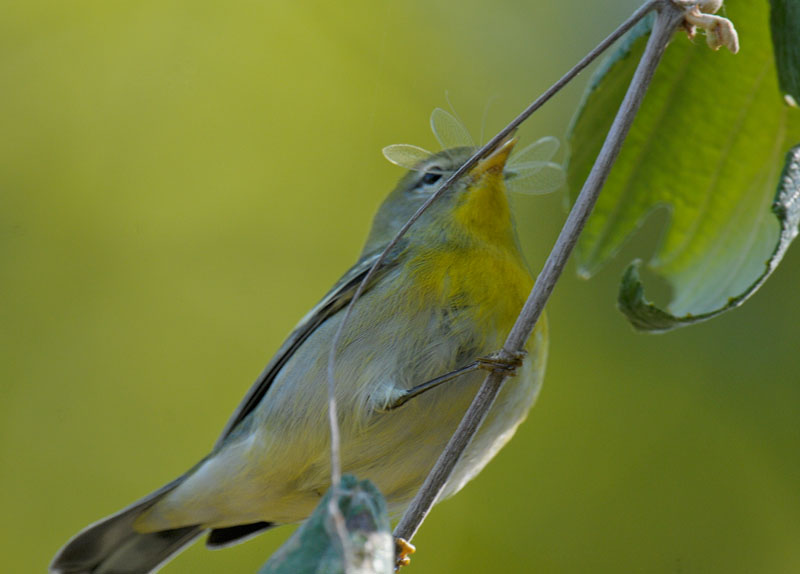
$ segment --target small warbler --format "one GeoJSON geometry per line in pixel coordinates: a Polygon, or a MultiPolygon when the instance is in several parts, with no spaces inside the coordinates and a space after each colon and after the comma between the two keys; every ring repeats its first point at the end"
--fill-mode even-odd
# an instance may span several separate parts
{"type": "MultiPolygon", "coordinates": [[[[344,471],[373,482],[385,496],[392,514],[400,513],[412,499],[457,426],[486,374],[467,367],[458,376],[442,377],[500,349],[523,304],[533,282],[520,253],[504,180],[513,176],[505,165],[516,140],[506,140],[434,202],[389,254],[356,303],[338,344],[334,368],[344,471]]],[[[128,507],[82,530],[59,551],[51,566],[52,573],[150,573],[206,530],[209,548],[236,543],[273,526],[306,519],[330,485],[330,435],[327,420],[327,364],[332,340],[356,289],[379,254],[418,207],[475,151],[461,146],[424,157],[399,183],[379,208],[360,259],[296,327],[242,401],[209,455],[180,477],[128,507]]],[[[507,379],[485,422],[463,455],[442,495],[451,496],[475,476],[510,438],[536,399],[544,369],[547,345],[546,323],[541,319],[527,346],[527,355],[513,377],[507,379]]]]}

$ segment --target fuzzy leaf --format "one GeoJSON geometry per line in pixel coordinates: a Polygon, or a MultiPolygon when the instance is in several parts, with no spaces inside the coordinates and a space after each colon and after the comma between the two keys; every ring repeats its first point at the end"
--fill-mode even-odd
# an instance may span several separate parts
{"type": "Polygon", "coordinates": [[[375,486],[367,480],[359,482],[353,477],[344,475],[341,482],[341,494],[338,505],[345,522],[349,560],[347,569],[342,544],[338,537],[332,516],[329,511],[329,501],[333,491],[328,491],[312,514],[276,552],[262,568],[258,574],[391,574],[394,569],[394,547],[385,500],[375,486]]]}

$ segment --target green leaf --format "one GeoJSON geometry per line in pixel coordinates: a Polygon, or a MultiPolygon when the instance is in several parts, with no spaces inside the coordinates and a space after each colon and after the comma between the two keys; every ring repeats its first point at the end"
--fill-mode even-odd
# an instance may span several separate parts
{"type": "Polygon", "coordinates": [[[747,290],[736,297],[732,297],[722,309],[699,315],[689,315],[679,318],[665,312],[646,300],[638,271],[641,261],[636,259],[625,271],[621,284],[617,305],[637,329],[654,332],[661,332],[709,319],[722,312],[740,305],[759,288],[777,266],[789,245],[797,235],[800,221],[800,146],[796,146],[788,154],[776,201],[773,203],[772,210],[780,223],[781,230],[779,241],[762,274],[747,290]]]}
{"type": "MultiPolygon", "coordinates": [[[[367,480],[359,482],[352,476],[344,475],[340,485],[338,505],[345,522],[346,542],[349,559],[347,574],[392,574],[394,567],[394,547],[385,500],[376,487],[367,480]]],[[[328,506],[333,491],[329,489],[313,513],[293,535],[275,552],[261,569],[258,574],[345,574],[345,562],[343,546],[328,506]]]]}
{"type": "Polygon", "coordinates": [[[771,9],[770,20],[775,57],[781,90],[788,96],[787,101],[796,107],[800,101],[800,3],[796,0],[770,0],[771,9]]]}
{"type": "MultiPolygon", "coordinates": [[[[778,262],[795,233],[780,228],[791,223],[793,202],[779,198],[784,191],[791,195],[791,184],[785,184],[778,193],[776,219],[770,212],[786,154],[800,139],[800,112],[783,104],[771,50],[766,3],[732,0],[726,3],[726,14],[736,25],[742,46],[739,55],[712,51],[701,41],[692,42],[681,32],[671,42],[598,202],[576,247],[579,275],[593,276],[655,209],[666,209],[670,216],[658,248],[647,266],[670,283],[673,297],[664,311],[646,302],[634,267],[627,270],[620,292],[620,306],[637,329],[662,331],[713,317],[737,305],[758,288],[778,262]]],[[[573,193],[581,187],[600,148],[644,48],[652,19],[637,26],[595,75],[570,131],[569,185],[573,193]]],[[[795,173],[788,163],[784,174],[795,173]]]]}

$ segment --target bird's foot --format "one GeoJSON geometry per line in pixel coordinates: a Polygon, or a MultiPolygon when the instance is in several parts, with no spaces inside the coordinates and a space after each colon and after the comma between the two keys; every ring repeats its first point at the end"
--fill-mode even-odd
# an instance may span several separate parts
{"type": "Polygon", "coordinates": [[[524,351],[520,351],[512,354],[502,351],[484,357],[478,358],[476,362],[479,368],[493,372],[500,372],[507,376],[514,376],[517,370],[522,364],[524,359],[528,354],[524,351]]]}

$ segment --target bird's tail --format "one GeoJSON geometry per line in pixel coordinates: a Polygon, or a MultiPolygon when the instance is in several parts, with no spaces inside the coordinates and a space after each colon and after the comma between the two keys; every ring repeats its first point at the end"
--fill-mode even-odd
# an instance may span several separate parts
{"type": "Polygon", "coordinates": [[[50,567],[51,574],[145,574],[153,571],[201,534],[206,528],[197,525],[156,532],[144,533],[137,532],[133,526],[138,516],[156,503],[182,481],[181,477],[117,513],[90,525],[75,536],[57,553],[50,567]]]}

